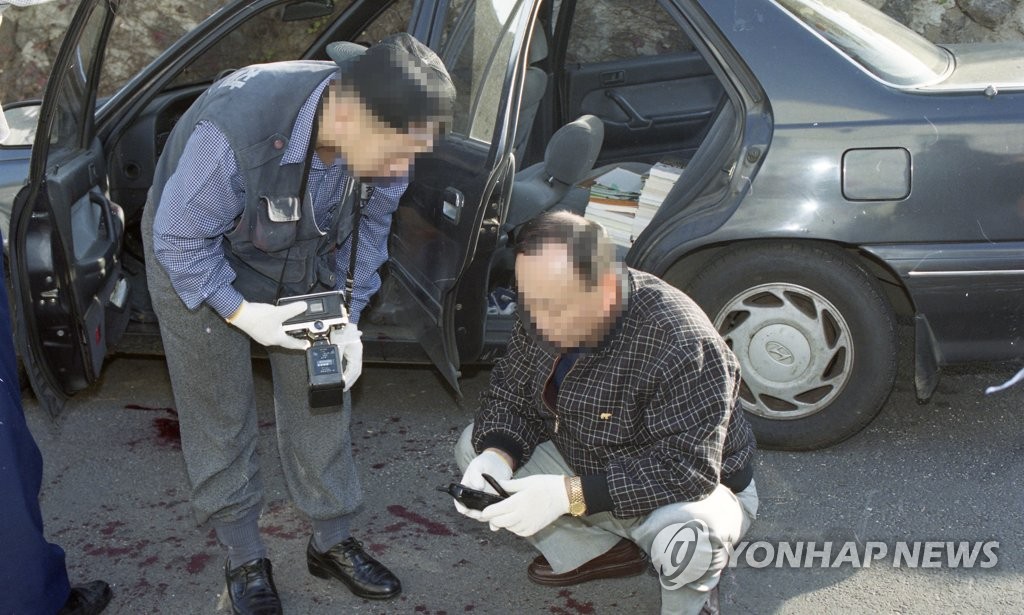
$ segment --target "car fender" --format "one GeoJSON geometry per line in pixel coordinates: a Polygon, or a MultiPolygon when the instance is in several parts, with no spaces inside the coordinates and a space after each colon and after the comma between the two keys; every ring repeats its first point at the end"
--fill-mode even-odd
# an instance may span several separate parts
{"type": "Polygon", "coordinates": [[[794,235],[780,235],[769,238],[740,233],[720,225],[709,232],[702,232],[715,220],[710,210],[707,215],[697,215],[679,220],[677,224],[665,231],[660,240],[673,243],[648,253],[659,258],[633,265],[664,279],[676,287],[684,290],[702,268],[723,250],[740,244],[757,243],[767,245],[782,243],[814,243],[834,249],[869,274],[882,281],[888,299],[897,313],[912,317],[914,325],[913,334],[913,354],[915,391],[918,402],[926,402],[934,392],[938,384],[943,357],[940,345],[926,315],[918,311],[912,289],[908,288],[890,263],[877,257],[866,247],[845,245],[828,239],[794,235]]]}

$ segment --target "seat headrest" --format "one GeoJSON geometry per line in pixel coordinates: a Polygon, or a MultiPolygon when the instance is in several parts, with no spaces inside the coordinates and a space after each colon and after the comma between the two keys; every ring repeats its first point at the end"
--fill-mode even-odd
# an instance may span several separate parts
{"type": "Polygon", "coordinates": [[[546,35],[541,28],[535,28],[531,39],[528,56],[528,64],[534,64],[546,58],[548,54],[548,47],[546,39],[546,35]]]}
{"type": "Polygon", "coordinates": [[[592,168],[598,157],[603,142],[604,128],[602,121],[594,115],[585,115],[563,126],[555,132],[547,146],[545,153],[545,170],[548,175],[563,183],[572,185],[583,179],[592,168]]]}

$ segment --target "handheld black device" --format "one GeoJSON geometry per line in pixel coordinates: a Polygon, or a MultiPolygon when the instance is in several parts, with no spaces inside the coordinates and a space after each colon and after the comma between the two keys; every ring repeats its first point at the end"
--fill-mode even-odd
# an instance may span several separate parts
{"type": "Polygon", "coordinates": [[[348,322],[342,291],[329,291],[320,293],[285,297],[278,300],[278,306],[303,301],[307,309],[302,313],[285,321],[282,326],[286,332],[295,337],[309,339],[311,344],[306,353],[308,381],[308,395],[310,410],[314,415],[340,410],[345,386],[342,359],[337,347],[329,341],[332,330],[346,326],[348,322]]]}
{"type": "Polygon", "coordinates": [[[497,495],[491,493],[470,488],[458,483],[450,483],[447,487],[439,486],[437,490],[445,492],[468,508],[479,511],[510,496],[491,475],[484,473],[483,478],[497,491],[497,495]]]}

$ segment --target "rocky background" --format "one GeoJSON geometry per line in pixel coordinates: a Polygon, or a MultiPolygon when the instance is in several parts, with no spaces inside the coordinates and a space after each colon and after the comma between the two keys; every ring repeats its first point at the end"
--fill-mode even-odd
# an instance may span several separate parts
{"type": "MultiPolygon", "coordinates": [[[[0,29],[0,101],[10,102],[39,97],[66,26],[77,4],[77,0],[55,0],[46,4],[25,8],[12,7],[5,11],[0,29]]],[[[1024,40],[1024,0],[868,0],[871,4],[935,42],[942,43],[1024,40]]],[[[193,27],[223,4],[223,0],[122,0],[120,22],[114,34],[118,43],[112,47],[106,68],[111,83],[102,89],[107,93],[147,63],[183,33],[193,27]]]]}

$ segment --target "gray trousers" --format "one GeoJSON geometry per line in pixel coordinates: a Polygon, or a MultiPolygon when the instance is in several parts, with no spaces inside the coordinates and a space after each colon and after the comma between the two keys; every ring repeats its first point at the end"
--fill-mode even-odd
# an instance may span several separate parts
{"type": "MultiPolygon", "coordinates": [[[[262,504],[262,485],[256,449],[258,427],[254,393],[250,337],[227,323],[207,305],[189,311],[172,287],[165,269],[156,261],[152,245],[153,208],[147,205],[142,224],[149,291],[159,323],[180,425],[183,453],[192,490],[192,503],[198,522],[233,522],[257,511],[262,504]]],[[[273,347],[267,349],[271,366],[278,449],[289,494],[297,507],[314,520],[328,520],[352,513],[362,501],[362,490],[352,456],[350,431],[351,396],[345,392],[340,412],[311,415],[308,404],[305,353],[273,347]]]]}
{"type": "MultiPolygon", "coordinates": [[[[565,515],[526,540],[543,554],[555,573],[568,572],[607,552],[623,537],[631,540],[648,554],[660,574],[662,615],[698,614],[706,601],[707,593],[716,586],[727,563],[732,546],[743,536],[756,516],[758,500],[754,481],[738,495],[721,485],[708,497],[696,502],[684,502],[661,507],[647,515],[625,519],[615,518],[609,511],[577,518],[565,515]],[[678,557],[679,536],[694,538],[694,533],[678,533],[680,524],[696,527],[700,523],[702,537],[691,545],[693,569],[673,577],[679,570],[673,567],[673,550],[678,557]]],[[[546,441],[536,448],[529,462],[516,471],[515,478],[538,474],[562,474],[572,476],[573,472],[552,442],[546,441]]],[[[463,471],[477,454],[471,444],[472,424],[462,434],[455,448],[456,461],[463,471]]]]}

